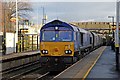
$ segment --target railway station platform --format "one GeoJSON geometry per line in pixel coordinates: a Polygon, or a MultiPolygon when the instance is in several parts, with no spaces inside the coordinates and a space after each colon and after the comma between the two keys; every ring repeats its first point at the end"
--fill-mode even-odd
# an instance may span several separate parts
{"type": "Polygon", "coordinates": [[[77,80],[75,79],[80,80],[105,80],[103,79],[107,80],[105,79],[110,80],[120,80],[120,72],[118,72],[116,71],[115,60],[115,52],[111,50],[111,47],[109,46],[103,46],[99,48],[92,52],[88,55],[68,68],[65,70],[61,72],[61,73],[54,77],[54,80],[68,79],[69,80],[69,79],[72,80],[70,79],[75,80],[73,79],[77,80]]]}
{"type": "Polygon", "coordinates": [[[40,56],[40,51],[39,50],[35,50],[35,51],[26,52],[14,53],[9,54],[2,56],[0,56],[0,61],[2,65],[2,69],[0,69],[0,73],[2,71],[6,71],[7,70],[16,68],[22,65],[28,64],[39,60],[40,56]]]}
{"type": "Polygon", "coordinates": [[[36,54],[41,52],[38,50],[34,50],[36,51],[23,52],[17,53],[13,53],[1,56],[0,57],[0,61],[3,60],[11,59],[12,58],[24,56],[29,55],[31,55],[36,54]]]}

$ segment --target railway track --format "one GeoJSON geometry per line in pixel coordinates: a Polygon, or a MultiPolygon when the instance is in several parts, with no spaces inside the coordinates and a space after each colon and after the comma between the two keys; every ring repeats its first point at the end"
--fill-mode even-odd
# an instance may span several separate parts
{"type": "MultiPolygon", "coordinates": [[[[20,76],[17,77],[20,77],[16,79],[19,80],[30,80],[28,79],[32,80],[30,79],[35,80],[50,80],[54,78],[54,76],[55,76],[60,73],[60,71],[56,73],[57,72],[49,72],[49,69],[45,67],[43,68],[40,69],[40,68],[36,70],[29,72],[31,73],[24,74],[20,76]]],[[[13,79],[15,79],[14,77],[13,79]]]]}
{"type": "Polygon", "coordinates": [[[7,73],[8,72],[4,73],[4,74],[2,79],[5,80],[3,79],[7,80],[5,79],[10,80],[30,80],[28,79],[37,80],[52,80],[56,75],[60,73],[60,72],[55,73],[57,72],[48,72],[48,71],[45,67],[43,68],[39,65],[41,64],[37,64],[37,63],[33,65],[22,69],[16,70],[15,70],[12,72],[7,71],[9,72],[7,73]]]}
{"type": "Polygon", "coordinates": [[[44,79],[48,74],[49,76],[49,72],[47,72],[43,74],[28,74],[24,76],[23,76],[19,79],[17,80],[25,80],[29,79],[36,80],[42,80],[40,79],[44,80],[44,79]]]}
{"type": "Polygon", "coordinates": [[[17,68],[6,71],[0,73],[2,75],[2,79],[6,79],[4,80],[9,79],[14,79],[24,74],[26,74],[35,70],[40,69],[41,69],[41,65],[40,65],[39,61],[36,61],[36,62],[22,66],[21,66],[17,68]]]}
{"type": "Polygon", "coordinates": [[[16,70],[12,71],[14,72],[10,72],[6,73],[8,72],[4,73],[4,74],[2,79],[5,80],[30,80],[28,79],[37,80],[42,80],[40,79],[45,80],[45,79],[48,80],[49,77],[46,77],[51,73],[46,71],[48,71],[46,67],[41,67],[39,63],[38,65],[37,63],[33,65],[22,69],[16,70]]]}
{"type": "Polygon", "coordinates": [[[40,61],[35,61],[37,62],[33,62],[28,64],[21,65],[21,66],[10,69],[2,71],[0,71],[0,74],[4,74],[9,73],[13,71],[15,71],[23,68],[28,67],[32,65],[40,63],[38,62],[40,61]]]}
{"type": "Polygon", "coordinates": [[[56,75],[58,74],[53,74],[56,72],[48,72],[49,70],[45,67],[41,67],[41,65],[39,61],[36,61],[36,62],[22,66],[18,67],[17,68],[6,71],[0,72],[1,75],[2,73],[2,80],[26,80],[30,79],[35,80],[50,80],[56,75]]]}
{"type": "Polygon", "coordinates": [[[43,74],[28,74],[24,76],[17,80],[30,80],[28,79],[37,80],[52,80],[56,75],[60,73],[61,72],[47,72],[43,74]]]}

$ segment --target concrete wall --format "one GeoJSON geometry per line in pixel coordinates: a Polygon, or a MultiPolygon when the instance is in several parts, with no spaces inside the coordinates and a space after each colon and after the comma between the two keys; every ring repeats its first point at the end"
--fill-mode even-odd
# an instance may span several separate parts
{"type": "MultiPolygon", "coordinates": [[[[15,34],[13,33],[6,33],[6,54],[9,54],[15,52],[16,47],[15,49],[14,45],[15,47],[15,34]]],[[[2,42],[3,44],[2,39],[3,33],[0,33],[0,55],[2,55],[2,42]]]]}
{"type": "Polygon", "coordinates": [[[15,34],[13,33],[6,33],[6,54],[9,54],[15,52],[15,42],[16,38],[15,40],[15,34]]]}
{"type": "MultiPolygon", "coordinates": [[[[24,56],[20,57],[22,58],[18,57],[16,58],[18,59],[12,58],[14,59],[8,60],[6,58],[6,62],[5,60],[2,61],[2,65],[1,64],[0,67],[2,66],[2,69],[0,69],[0,71],[2,71],[13,68],[20,66],[24,65],[38,61],[39,61],[40,57],[40,55],[41,54],[37,53],[33,55],[26,55],[26,57],[24,56]],[[28,57],[27,58],[27,56],[28,56],[28,57]]],[[[23,66],[23,67],[24,67],[25,66],[23,66]]]]}

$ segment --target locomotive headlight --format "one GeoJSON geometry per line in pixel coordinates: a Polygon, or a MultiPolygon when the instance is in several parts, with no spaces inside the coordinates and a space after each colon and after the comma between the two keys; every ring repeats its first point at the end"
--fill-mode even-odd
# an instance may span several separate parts
{"type": "Polygon", "coordinates": [[[70,50],[65,50],[65,54],[72,54],[72,51],[70,50]]]}
{"type": "Polygon", "coordinates": [[[69,50],[69,54],[73,53],[71,52],[73,51],[69,50]]]}
{"type": "Polygon", "coordinates": [[[65,53],[68,54],[68,50],[66,50],[65,53]]]}
{"type": "Polygon", "coordinates": [[[45,53],[45,50],[43,50],[42,53],[45,53]]]}
{"type": "Polygon", "coordinates": [[[47,54],[48,52],[46,49],[45,53],[47,54]]]}
{"type": "Polygon", "coordinates": [[[56,30],[60,29],[56,26],[55,29],[56,30]]]}
{"type": "Polygon", "coordinates": [[[41,54],[48,54],[48,52],[49,51],[45,50],[40,51],[43,53],[41,54]]]}

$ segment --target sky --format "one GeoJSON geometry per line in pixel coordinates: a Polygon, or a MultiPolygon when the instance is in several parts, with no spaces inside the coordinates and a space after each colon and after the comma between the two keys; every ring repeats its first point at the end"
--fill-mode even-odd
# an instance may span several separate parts
{"type": "MultiPolygon", "coordinates": [[[[30,2],[31,6],[33,9],[33,11],[28,14],[30,14],[30,18],[29,19],[36,23],[40,23],[42,22],[43,12],[43,8],[44,6],[45,13],[47,16],[48,17],[47,22],[52,21],[50,20],[58,19],[69,22],[85,22],[89,21],[92,22],[90,21],[102,22],[111,21],[111,19],[107,17],[110,16],[115,16],[116,14],[116,1],[120,1],[120,0],[17,0],[18,2],[30,2]]],[[[10,1],[8,0],[2,0],[5,1],[10,1]]],[[[16,0],[12,0],[12,1],[16,1],[16,0]]]]}
{"type": "MultiPolygon", "coordinates": [[[[120,0],[17,0],[19,2],[113,2],[118,1],[120,0]]],[[[3,1],[14,1],[15,3],[16,0],[0,0],[3,1]]]]}
{"type": "Polygon", "coordinates": [[[116,11],[116,3],[114,2],[31,2],[31,5],[33,9],[32,15],[31,19],[36,22],[39,23],[42,21],[43,11],[43,6],[44,8],[45,14],[46,14],[48,18],[47,21],[48,22],[55,19],[58,19],[69,22],[85,22],[89,21],[92,22],[90,21],[96,22],[94,21],[101,22],[111,21],[111,19],[107,17],[110,16],[115,16],[116,14],[115,9],[116,11]]]}

